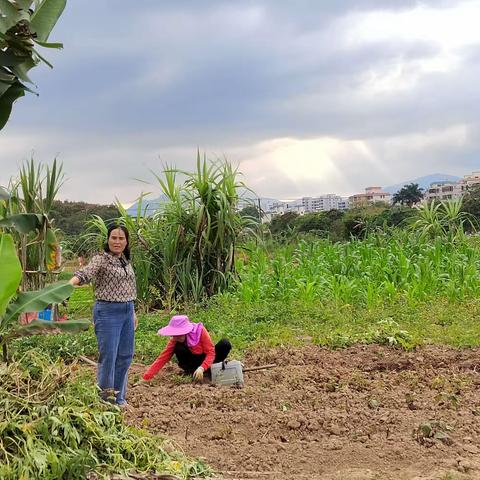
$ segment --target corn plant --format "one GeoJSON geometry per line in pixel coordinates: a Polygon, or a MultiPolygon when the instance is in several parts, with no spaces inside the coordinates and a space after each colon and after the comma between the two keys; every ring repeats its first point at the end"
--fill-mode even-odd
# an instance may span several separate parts
{"type": "Polygon", "coordinates": [[[412,304],[434,297],[445,297],[452,301],[458,301],[467,298],[475,298],[480,292],[480,262],[478,258],[478,247],[474,237],[437,237],[432,240],[419,231],[394,230],[390,232],[374,232],[364,239],[353,239],[349,242],[334,244],[327,240],[303,239],[296,245],[279,245],[268,248],[251,243],[245,251],[249,252],[238,259],[236,267],[239,280],[231,286],[232,295],[246,302],[277,300],[291,301],[300,299],[310,302],[332,302],[339,305],[356,304],[371,308],[390,302],[403,300],[412,304]]]}

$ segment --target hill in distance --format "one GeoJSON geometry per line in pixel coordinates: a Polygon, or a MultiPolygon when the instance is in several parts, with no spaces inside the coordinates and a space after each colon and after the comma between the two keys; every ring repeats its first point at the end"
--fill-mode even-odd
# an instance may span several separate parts
{"type": "MultiPolygon", "coordinates": [[[[159,208],[168,198],[164,195],[159,196],[161,197],[154,198],[144,197],[142,203],[141,210],[141,214],[148,216],[153,215],[159,208]]],[[[258,206],[258,200],[260,200],[261,209],[266,211],[270,209],[272,205],[279,201],[276,199],[259,197],[261,198],[251,198],[246,194],[245,197],[241,198],[239,204],[239,208],[241,209],[250,204],[258,206]]],[[[137,217],[138,201],[127,209],[128,214],[133,217],[137,217]]]]}
{"type": "Polygon", "coordinates": [[[442,182],[444,181],[453,182],[457,182],[461,178],[456,176],[445,174],[437,173],[410,180],[404,182],[389,186],[383,188],[383,191],[393,194],[399,191],[402,187],[411,183],[418,183],[419,187],[425,190],[429,188],[432,183],[442,182]]]}
{"type": "MultiPolygon", "coordinates": [[[[160,205],[166,201],[167,197],[163,194],[159,197],[155,198],[143,197],[141,207],[141,214],[148,216],[152,215],[159,209],[160,205]]],[[[138,201],[137,201],[127,209],[127,212],[130,216],[135,217],[137,216],[138,205],[138,201]]]]}

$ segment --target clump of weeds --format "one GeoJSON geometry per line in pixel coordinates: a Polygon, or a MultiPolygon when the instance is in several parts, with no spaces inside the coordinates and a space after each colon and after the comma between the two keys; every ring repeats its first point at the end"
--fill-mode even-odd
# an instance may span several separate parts
{"type": "Polygon", "coordinates": [[[353,390],[361,392],[370,390],[370,383],[368,379],[362,372],[358,371],[354,371],[346,381],[346,385],[353,390]]]}
{"type": "Polygon", "coordinates": [[[414,430],[413,434],[415,439],[419,444],[428,447],[432,447],[437,441],[449,446],[453,444],[453,441],[449,433],[454,429],[443,422],[435,420],[430,420],[422,423],[414,430]]]}
{"type": "Polygon", "coordinates": [[[324,383],[324,390],[327,392],[332,393],[338,391],[341,387],[340,381],[337,379],[329,379],[328,381],[324,383]]]}
{"type": "Polygon", "coordinates": [[[434,398],[434,399],[437,403],[439,406],[443,406],[447,408],[450,408],[457,409],[459,405],[460,401],[460,399],[458,395],[453,393],[439,392],[434,398]]]}
{"type": "Polygon", "coordinates": [[[170,378],[174,384],[178,385],[185,384],[189,384],[193,383],[193,379],[191,375],[175,374],[171,374],[170,378]]]}

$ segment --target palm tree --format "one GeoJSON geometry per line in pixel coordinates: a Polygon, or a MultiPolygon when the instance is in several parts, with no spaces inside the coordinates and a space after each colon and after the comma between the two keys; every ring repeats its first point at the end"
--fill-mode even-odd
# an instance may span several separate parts
{"type": "Polygon", "coordinates": [[[411,207],[416,204],[422,200],[424,196],[422,187],[421,189],[417,183],[411,183],[403,186],[399,191],[394,194],[393,199],[393,203],[396,204],[407,205],[405,206],[411,207]]]}

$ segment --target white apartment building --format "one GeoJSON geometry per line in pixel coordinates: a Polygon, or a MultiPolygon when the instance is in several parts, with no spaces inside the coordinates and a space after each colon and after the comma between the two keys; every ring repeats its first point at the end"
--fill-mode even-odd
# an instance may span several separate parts
{"type": "Polygon", "coordinates": [[[473,174],[464,175],[464,178],[459,181],[459,183],[462,183],[468,187],[479,184],[480,182],[480,171],[475,171],[471,173],[473,174]]]}
{"type": "Polygon", "coordinates": [[[468,190],[468,189],[476,185],[480,184],[480,172],[476,171],[465,176],[457,182],[448,182],[450,181],[432,183],[425,193],[424,201],[439,200],[447,200],[461,198],[468,190]]]}
{"type": "Polygon", "coordinates": [[[450,182],[446,181],[444,182],[440,182],[432,183],[428,189],[425,193],[424,201],[439,200],[444,200],[455,199],[460,197],[464,195],[465,190],[465,186],[457,182],[450,182]]]}
{"type": "Polygon", "coordinates": [[[321,196],[315,197],[302,197],[302,198],[286,202],[279,202],[274,204],[268,214],[273,215],[281,215],[291,211],[303,216],[306,213],[334,210],[332,209],[345,210],[349,208],[349,200],[333,193],[321,196]]]}
{"type": "Polygon", "coordinates": [[[287,202],[281,202],[275,203],[269,213],[273,215],[282,215],[288,212],[294,212],[300,215],[304,215],[307,211],[307,210],[301,199],[299,200],[294,200],[287,202]]]}
{"type": "Polygon", "coordinates": [[[301,201],[307,212],[312,212],[336,210],[344,210],[348,208],[348,198],[343,198],[338,195],[334,194],[326,194],[326,195],[315,197],[303,197],[301,201]]]}

